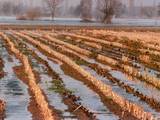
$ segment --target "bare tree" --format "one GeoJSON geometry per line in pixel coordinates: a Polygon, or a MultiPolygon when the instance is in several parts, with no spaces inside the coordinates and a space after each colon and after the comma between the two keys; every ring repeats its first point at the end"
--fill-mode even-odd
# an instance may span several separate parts
{"type": "Polygon", "coordinates": [[[118,1],[116,4],[116,8],[115,6],[114,11],[115,17],[120,17],[125,14],[127,13],[127,8],[125,4],[121,2],[118,1]]]}
{"type": "Polygon", "coordinates": [[[154,17],[155,13],[155,8],[153,7],[143,7],[141,10],[141,16],[144,16],[149,18],[154,17]]]}
{"type": "Polygon", "coordinates": [[[28,9],[26,13],[26,15],[27,19],[32,20],[34,20],[40,17],[41,16],[41,12],[40,8],[36,7],[35,7],[28,9]]]}
{"type": "Polygon", "coordinates": [[[62,1],[63,0],[45,0],[46,3],[50,12],[52,20],[54,20],[56,10],[58,6],[62,1]]]}
{"type": "Polygon", "coordinates": [[[16,18],[18,20],[33,20],[37,19],[41,17],[41,9],[38,7],[31,7],[29,8],[23,13],[17,15],[16,18]]]}
{"type": "Polygon", "coordinates": [[[92,17],[91,13],[92,9],[92,0],[81,0],[80,7],[81,5],[81,16],[82,20],[86,21],[90,21],[92,17]]]}
{"type": "Polygon", "coordinates": [[[97,15],[100,20],[104,23],[111,23],[112,21],[112,19],[115,14],[115,12],[119,4],[117,3],[119,3],[118,0],[97,0],[97,8],[98,12],[97,15]]]}
{"type": "Polygon", "coordinates": [[[158,5],[158,16],[160,16],[160,2],[158,5]]]}
{"type": "Polygon", "coordinates": [[[2,2],[2,9],[1,7],[2,12],[6,15],[11,15],[12,11],[12,3],[8,1],[4,1],[6,2],[2,2]]]}
{"type": "Polygon", "coordinates": [[[19,4],[13,5],[13,11],[12,9],[13,14],[17,16],[18,15],[22,14],[26,8],[24,6],[22,3],[17,3],[19,4]]]}

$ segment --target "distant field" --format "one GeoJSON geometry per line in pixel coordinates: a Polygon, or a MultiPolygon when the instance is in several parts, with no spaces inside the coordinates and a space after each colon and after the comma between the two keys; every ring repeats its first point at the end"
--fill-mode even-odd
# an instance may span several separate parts
{"type": "Polygon", "coordinates": [[[63,26],[19,26],[1,25],[0,38],[0,119],[5,118],[15,120],[56,120],[60,119],[71,120],[98,120],[151,120],[160,118],[160,51],[160,32],[158,27],[151,28],[147,27],[136,27],[132,28],[128,27],[115,27],[101,28],[97,27],[63,26]]]}

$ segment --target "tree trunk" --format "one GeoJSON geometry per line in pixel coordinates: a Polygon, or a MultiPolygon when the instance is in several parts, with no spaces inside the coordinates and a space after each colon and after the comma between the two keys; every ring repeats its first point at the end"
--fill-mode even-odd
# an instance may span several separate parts
{"type": "Polygon", "coordinates": [[[51,14],[51,18],[53,22],[54,20],[55,14],[54,10],[51,14]]]}
{"type": "Polygon", "coordinates": [[[102,22],[106,24],[111,24],[112,22],[112,16],[105,16],[102,22]]]}
{"type": "Polygon", "coordinates": [[[52,13],[51,18],[53,22],[54,20],[54,15],[52,13]]]}

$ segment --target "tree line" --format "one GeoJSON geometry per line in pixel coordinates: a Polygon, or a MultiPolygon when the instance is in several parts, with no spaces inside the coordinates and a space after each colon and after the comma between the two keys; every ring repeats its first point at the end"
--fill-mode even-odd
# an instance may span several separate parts
{"type": "MultiPolygon", "coordinates": [[[[65,6],[63,4],[65,0],[43,0],[43,3],[45,3],[41,6],[27,6],[21,2],[21,3],[12,4],[14,3],[8,1],[0,2],[0,14],[3,15],[9,15],[7,16],[15,15],[17,19],[22,20],[28,19],[32,20],[37,19],[41,17],[46,17],[50,16],[54,21],[55,16],[57,17],[63,11],[63,12],[67,12],[68,10],[68,14],[72,15],[76,17],[82,17],[80,18],[84,21],[90,21],[94,19],[98,21],[100,21],[104,23],[111,23],[113,17],[120,17],[126,14],[127,14],[127,8],[125,4],[121,3],[121,1],[119,0],[81,0],[79,5],[74,7],[70,7],[67,11],[64,11],[63,9],[65,6]]],[[[145,8],[140,8],[141,14],[142,15],[149,17],[152,17],[153,13],[155,9],[153,8],[147,8],[143,7],[145,8]]],[[[156,15],[160,15],[160,5],[158,5],[157,8],[158,8],[157,12],[158,14],[156,15]]]]}

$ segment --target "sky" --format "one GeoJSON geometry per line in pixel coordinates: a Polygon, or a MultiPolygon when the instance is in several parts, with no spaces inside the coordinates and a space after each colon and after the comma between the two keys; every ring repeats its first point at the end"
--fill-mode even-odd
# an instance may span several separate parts
{"type": "MultiPolygon", "coordinates": [[[[154,5],[154,2],[155,1],[155,3],[158,3],[156,4],[160,3],[160,0],[140,0],[135,0],[135,3],[137,6],[142,4],[140,3],[143,2],[143,5],[146,6],[154,5]]],[[[31,3],[35,5],[41,5],[39,4],[43,3],[44,0],[0,0],[1,1],[14,1],[12,2],[18,1],[22,1],[27,4],[29,4],[29,2],[33,2],[31,3]]],[[[68,1],[68,5],[70,6],[74,6],[80,3],[80,0],[65,0],[68,1]]],[[[123,1],[125,3],[127,3],[128,0],[120,0],[123,1]]]]}
{"type": "MultiPolygon", "coordinates": [[[[154,1],[156,4],[160,3],[160,0],[135,0],[135,3],[137,6],[141,4],[142,1],[143,5],[147,6],[154,5],[154,1]]],[[[127,3],[128,0],[121,0],[126,3],[127,3]]]]}

